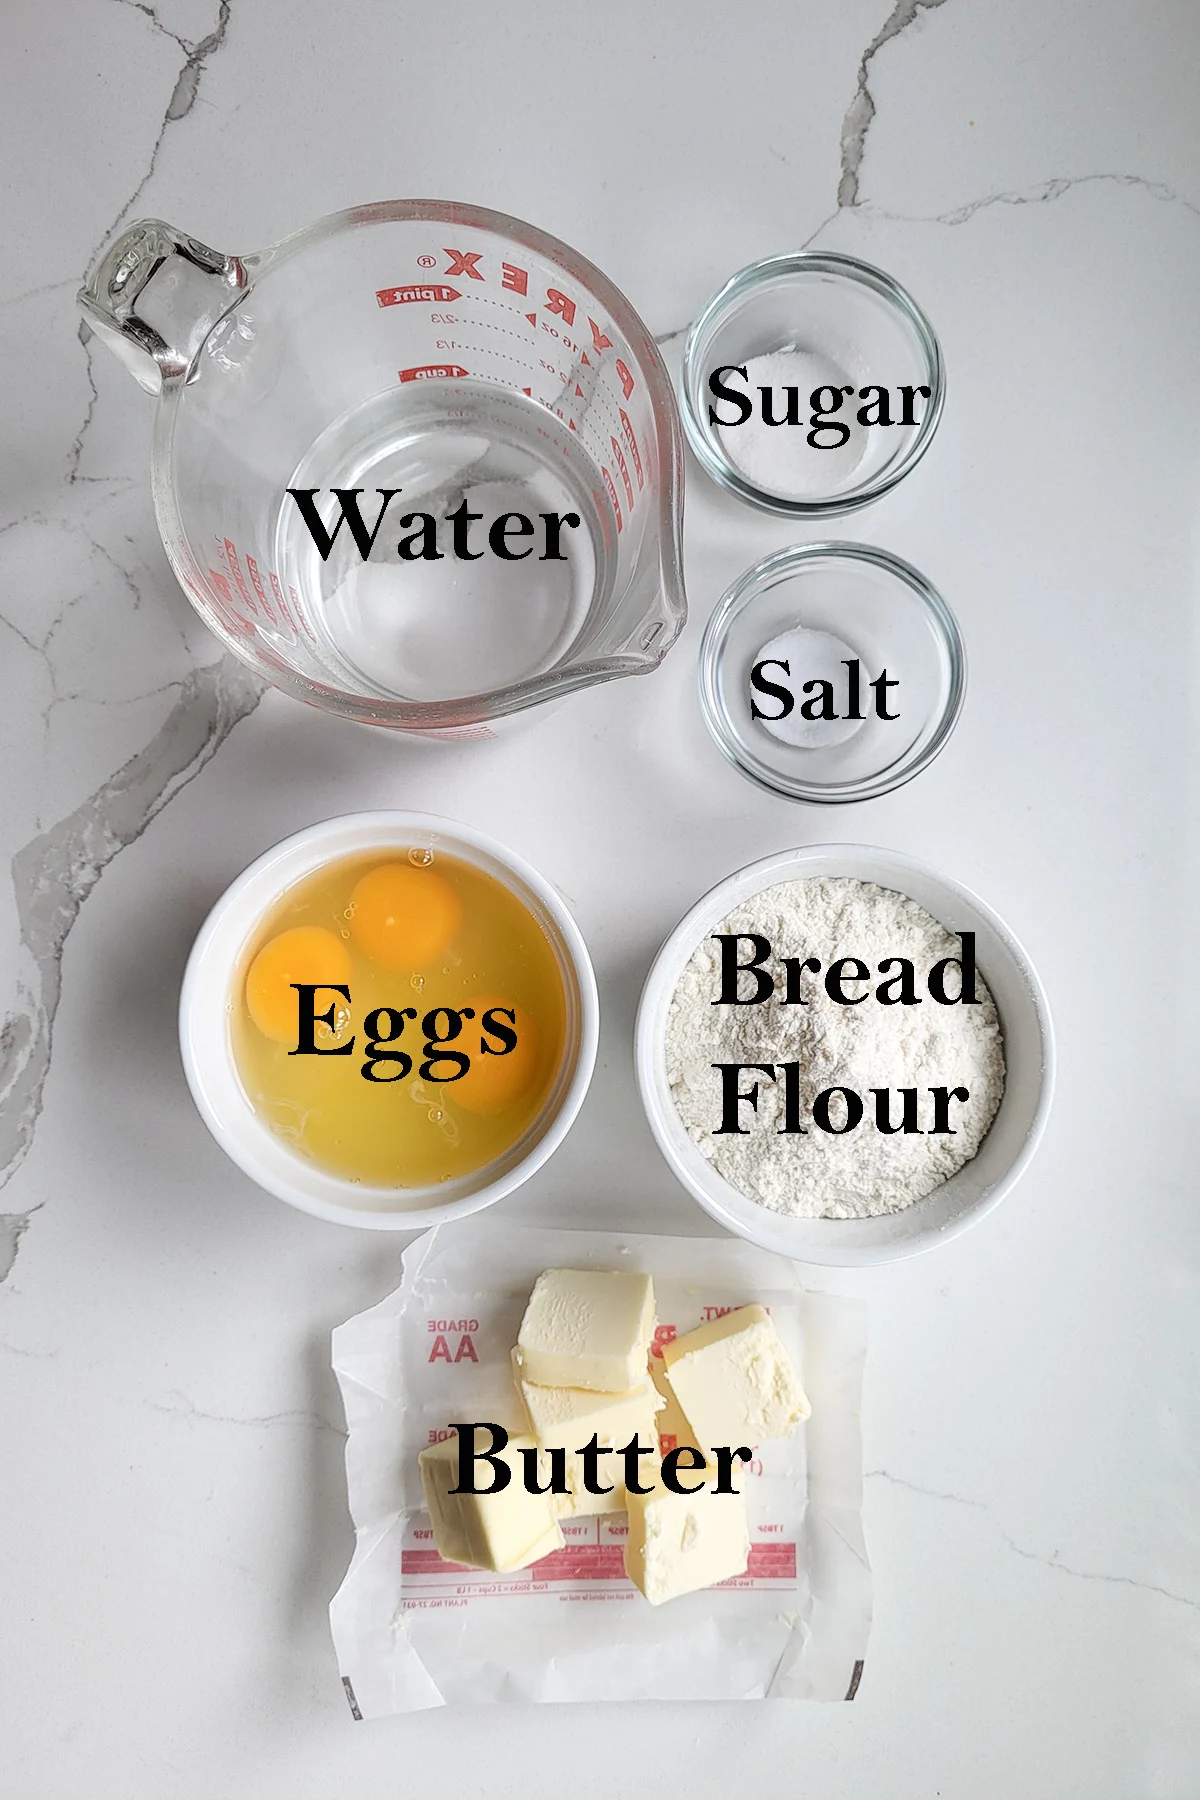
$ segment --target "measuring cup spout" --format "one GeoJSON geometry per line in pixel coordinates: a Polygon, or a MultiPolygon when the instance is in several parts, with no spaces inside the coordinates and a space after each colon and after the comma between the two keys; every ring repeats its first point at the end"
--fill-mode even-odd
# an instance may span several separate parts
{"type": "Polygon", "coordinates": [[[106,250],[76,298],[88,327],[102,338],[145,390],[156,395],[169,385],[187,380],[197,351],[216,322],[236,303],[250,284],[241,258],[214,251],[193,237],[164,222],[150,219],[133,224],[106,250]]]}

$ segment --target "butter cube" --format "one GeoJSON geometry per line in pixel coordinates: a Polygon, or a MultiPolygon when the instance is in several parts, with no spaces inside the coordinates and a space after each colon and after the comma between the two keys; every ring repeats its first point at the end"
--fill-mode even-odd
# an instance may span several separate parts
{"type": "MultiPolygon", "coordinates": [[[[536,1447],[532,1436],[513,1436],[498,1457],[510,1469],[511,1480],[503,1490],[489,1494],[453,1494],[449,1490],[458,1485],[459,1440],[456,1434],[421,1451],[419,1461],[423,1490],[437,1548],[446,1560],[497,1572],[521,1569],[562,1546],[562,1533],[547,1494],[534,1495],[525,1491],[522,1449],[536,1447]]],[[[488,1463],[476,1461],[476,1478],[480,1486],[491,1477],[488,1463]]],[[[539,1481],[544,1485],[548,1477],[539,1469],[539,1481]]]]}
{"type": "Polygon", "coordinates": [[[768,1313],[760,1305],[749,1305],[730,1312],[662,1346],[666,1377],[701,1447],[709,1452],[716,1446],[754,1446],[766,1440],[790,1435],[798,1424],[810,1416],[811,1409],[793,1365],[768,1313]]]}
{"type": "Polygon", "coordinates": [[[636,1437],[652,1454],[638,1460],[642,1469],[657,1466],[658,1441],[655,1417],[663,1402],[649,1379],[625,1392],[611,1393],[575,1388],[540,1386],[525,1380],[515,1351],[514,1372],[536,1441],[544,1449],[563,1448],[570,1496],[550,1496],[560,1516],[604,1513],[625,1508],[624,1457],[616,1453],[597,1458],[599,1483],[613,1488],[608,1495],[591,1495],[583,1484],[583,1458],[576,1453],[595,1436],[600,1447],[617,1453],[636,1437]]]}
{"type": "MultiPolygon", "coordinates": [[[[694,1493],[683,1495],[667,1490],[658,1471],[651,1492],[644,1496],[628,1493],[629,1532],[624,1551],[625,1572],[653,1606],[746,1572],[749,1554],[749,1538],[744,1496],[739,1492],[719,1494],[713,1490],[718,1476],[712,1468],[705,1471],[703,1484],[694,1493]]],[[[689,1486],[700,1480],[701,1471],[679,1470],[680,1485],[689,1486]]]]}
{"type": "Polygon", "coordinates": [[[517,1338],[517,1356],[523,1380],[543,1386],[621,1392],[637,1387],[646,1379],[648,1350],[654,1331],[654,1298],[651,1278],[639,1273],[562,1270],[546,1270],[536,1280],[517,1338]]]}
{"type": "Polygon", "coordinates": [[[673,1449],[685,1447],[699,1449],[695,1434],[674,1393],[666,1374],[664,1362],[658,1358],[651,1358],[651,1380],[663,1403],[662,1409],[657,1416],[656,1423],[663,1455],[673,1449]]]}

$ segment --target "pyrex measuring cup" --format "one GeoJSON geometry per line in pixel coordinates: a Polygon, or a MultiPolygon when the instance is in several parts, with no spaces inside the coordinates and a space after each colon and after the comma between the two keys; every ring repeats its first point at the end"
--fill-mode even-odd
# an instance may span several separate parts
{"type": "Polygon", "coordinates": [[[672,388],[653,340],[626,300],[592,263],[534,227],[482,208],[432,201],[399,201],[337,213],[257,254],[225,256],[159,220],[135,223],[107,250],[79,297],[85,318],[158,402],[152,461],[153,498],[166,553],[193,606],[233,653],[286,692],[351,718],[394,727],[438,729],[485,721],[602,680],[656,667],[687,616],[681,575],[682,447],[672,388]],[[539,556],[537,538],[511,559],[490,550],[486,534],[453,555],[447,518],[466,500],[470,518],[521,514],[536,526],[551,513],[579,520],[539,556]],[[332,489],[359,489],[362,520],[373,527],[386,489],[397,491],[366,559],[344,524],[325,558],[288,489],[311,490],[326,528],[339,517],[332,489]],[[401,554],[406,515],[432,518],[439,558],[401,554]]]}

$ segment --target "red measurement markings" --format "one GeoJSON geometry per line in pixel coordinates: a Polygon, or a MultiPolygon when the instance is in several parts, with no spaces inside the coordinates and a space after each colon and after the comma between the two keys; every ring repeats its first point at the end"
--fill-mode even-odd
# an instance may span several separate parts
{"type": "Polygon", "coordinates": [[[387,288],[375,291],[379,307],[387,307],[415,303],[450,303],[462,297],[458,289],[441,284],[412,284],[405,286],[387,288]]]}
{"type": "MultiPolygon", "coordinates": [[[[569,1543],[532,1564],[528,1572],[531,1582],[582,1582],[620,1581],[625,1579],[623,1549],[620,1543],[605,1544],[569,1543]]],[[[754,1580],[775,1581],[794,1580],[798,1571],[795,1542],[754,1543],[750,1548],[747,1570],[734,1581],[754,1580]]],[[[401,1571],[403,1576],[472,1574],[479,1575],[487,1573],[444,1560],[435,1549],[406,1549],[402,1552],[401,1571]]]]}
{"type": "Polygon", "coordinates": [[[295,588],[289,584],[289,594],[302,630],[312,643],[316,643],[315,635],[305,616],[300,604],[295,588]]]}
{"type": "Polygon", "coordinates": [[[272,623],[276,622],[272,608],[260,576],[258,566],[254,558],[247,552],[246,559],[246,564],[250,579],[255,592],[262,603],[263,610],[272,623]]]}
{"type": "Polygon", "coordinates": [[[625,457],[622,448],[615,436],[610,436],[610,442],[622,480],[625,491],[630,512],[632,512],[634,504],[634,493],[625,457]]]}
{"type": "Polygon", "coordinates": [[[229,568],[242,601],[251,613],[256,611],[255,605],[242,573],[237,551],[231,540],[224,539],[224,548],[229,568]]]}
{"type": "Polygon", "coordinates": [[[797,1552],[795,1542],[770,1542],[751,1544],[746,1576],[752,1579],[772,1580],[789,1579],[794,1580],[797,1572],[797,1552]]]}
{"type": "MultiPolygon", "coordinates": [[[[569,1544],[532,1564],[528,1572],[530,1580],[537,1581],[624,1580],[623,1552],[620,1545],[569,1544]]],[[[402,1552],[401,1575],[458,1574],[463,1566],[445,1561],[436,1550],[406,1550],[402,1552]]],[[[469,1570],[474,1575],[486,1572],[469,1570]]]]}
{"type": "Polygon", "coordinates": [[[255,636],[255,628],[252,622],[240,616],[235,606],[232,590],[226,577],[210,566],[208,573],[211,585],[209,598],[213,611],[232,635],[251,637],[255,636]]]}
{"type": "Polygon", "coordinates": [[[401,1565],[401,1572],[405,1575],[452,1573],[456,1574],[462,1571],[473,1572],[468,1567],[442,1558],[439,1552],[434,1549],[407,1550],[402,1550],[401,1565]]]}
{"type": "Polygon", "coordinates": [[[403,383],[440,378],[453,378],[466,376],[468,372],[465,367],[455,364],[431,364],[399,370],[399,379],[403,383]]]}
{"type": "Polygon", "coordinates": [[[615,516],[618,533],[623,530],[623,520],[616,488],[610,472],[607,467],[602,465],[601,472],[607,487],[609,496],[615,516]]]}
{"type": "Polygon", "coordinates": [[[298,628],[289,611],[278,576],[272,571],[268,571],[270,581],[273,594],[284,618],[290,627],[294,635],[298,635],[298,628]]]}
{"type": "Polygon", "coordinates": [[[625,1578],[623,1551],[620,1544],[569,1544],[537,1561],[533,1568],[538,1581],[580,1581],[621,1580],[625,1578]]]}
{"type": "MultiPolygon", "coordinates": [[[[485,251],[468,251],[452,247],[443,247],[443,253],[448,260],[442,273],[446,276],[492,285],[497,282],[497,275],[485,251]]],[[[462,295],[444,283],[432,284],[414,283],[376,290],[378,305],[386,306],[416,301],[426,303],[456,301],[462,295]]],[[[579,300],[558,287],[546,286],[540,308],[569,326],[573,325],[580,308],[579,300]]],[[[523,297],[529,296],[530,270],[509,261],[500,261],[498,283],[502,290],[523,297]]],[[[614,345],[604,325],[586,314],[594,351],[600,354],[614,345]]],[[[627,401],[636,385],[635,378],[623,360],[616,358],[613,367],[627,401]]],[[[429,253],[416,258],[419,266],[433,268],[437,260],[429,253]]],[[[536,326],[538,319],[536,312],[526,312],[525,317],[536,326]]],[[[585,366],[591,366],[586,351],[581,358],[585,366]]],[[[635,472],[639,473],[637,456],[634,450],[635,472]]]]}
{"type": "Polygon", "coordinates": [[[624,408],[619,408],[619,414],[627,444],[634,466],[635,474],[639,491],[643,488],[644,482],[642,466],[635,435],[631,421],[624,408]]]}

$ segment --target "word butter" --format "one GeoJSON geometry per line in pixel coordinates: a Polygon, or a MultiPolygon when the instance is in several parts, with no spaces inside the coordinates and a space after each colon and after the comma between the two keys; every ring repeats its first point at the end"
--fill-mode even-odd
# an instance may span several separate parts
{"type": "Polygon", "coordinates": [[[636,1443],[635,1456],[656,1456],[659,1444],[656,1417],[664,1403],[648,1377],[630,1391],[609,1393],[575,1387],[537,1385],[521,1378],[521,1366],[514,1351],[514,1373],[521,1398],[538,1444],[548,1451],[560,1450],[565,1454],[565,1476],[570,1495],[556,1497],[556,1510],[571,1515],[603,1513],[626,1506],[626,1481],[613,1469],[615,1480],[609,1489],[597,1493],[598,1481],[589,1490],[581,1447],[594,1438],[599,1452],[622,1453],[629,1442],[636,1443]]]}

